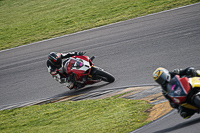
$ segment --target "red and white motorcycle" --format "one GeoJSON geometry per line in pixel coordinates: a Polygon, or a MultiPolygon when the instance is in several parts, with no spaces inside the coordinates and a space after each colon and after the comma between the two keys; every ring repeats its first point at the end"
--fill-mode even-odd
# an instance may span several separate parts
{"type": "Polygon", "coordinates": [[[74,80],[73,87],[69,87],[69,89],[75,88],[81,88],[85,86],[86,85],[97,83],[101,81],[103,81],[111,83],[115,81],[115,78],[109,73],[98,67],[94,66],[93,62],[92,62],[95,57],[90,58],[87,56],[83,55],[81,56],[75,56],[71,57],[63,62],[66,62],[62,69],[66,72],[66,73],[70,75],[74,75],[74,80]]]}

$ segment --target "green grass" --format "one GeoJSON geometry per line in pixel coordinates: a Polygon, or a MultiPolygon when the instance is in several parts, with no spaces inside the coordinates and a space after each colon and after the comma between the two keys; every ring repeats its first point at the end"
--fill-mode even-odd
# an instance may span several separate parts
{"type": "Polygon", "coordinates": [[[95,100],[86,100],[73,102],[71,101],[50,104],[29,106],[29,107],[0,111],[0,129],[1,133],[16,132],[14,133],[23,132],[32,133],[36,132],[45,133],[51,133],[55,132],[64,133],[108,133],[114,132],[123,133],[128,133],[150,122],[144,122],[148,118],[148,114],[144,111],[154,106],[149,104],[145,101],[137,100],[132,100],[120,98],[115,98],[113,97],[111,98],[95,100]]]}
{"type": "Polygon", "coordinates": [[[41,0],[0,0],[0,50],[6,49],[42,40],[60,36],[84,30],[112,23],[129,19],[161,11],[182,6],[198,2],[200,2],[200,0],[41,0]]]}

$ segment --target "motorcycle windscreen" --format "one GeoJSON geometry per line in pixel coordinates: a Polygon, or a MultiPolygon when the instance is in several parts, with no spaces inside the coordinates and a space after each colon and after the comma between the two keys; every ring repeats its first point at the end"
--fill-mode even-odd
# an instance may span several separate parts
{"type": "Polygon", "coordinates": [[[67,63],[65,63],[64,67],[64,71],[65,69],[67,73],[70,74],[73,72],[77,74],[75,71],[78,70],[78,73],[81,73],[79,72],[84,73],[84,71],[80,69],[84,66],[84,63],[79,60],[72,58],[70,58],[67,63]]]}
{"type": "Polygon", "coordinates": [[[74,62],[73,67],[75,67],[75,69],[79,69],[84,66],[83,61],[81,60],[75,60],[75,64],[74,62]]]}
{"type": "Polygon", "coordinates": [[[168,83],[167,88],[167,90],[168,94],[172,97],[182,97],[187,96],[187,92],[185,90],[178,77],[176,75],[175,77],[171,79],[172,80],[168,83]]]}
{"type": "Polygon", "coordinates": [[[74,59],[76,58],[71,58],[67,67],[67,71],[70,75],[72,72],[76,74],[79,79],[81,77],[88,74],[91,67],[89,63],[89,62],[86,61],[82,59],[78,58],[74,59]],[[86,72],[88,73],[85,73],[86,72]]]}

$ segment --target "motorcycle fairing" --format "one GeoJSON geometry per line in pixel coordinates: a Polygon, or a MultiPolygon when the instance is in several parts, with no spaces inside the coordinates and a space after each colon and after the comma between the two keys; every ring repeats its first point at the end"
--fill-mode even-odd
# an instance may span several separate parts
{"type": "Polygon", "coordinates": [[[200,77],[191,77],[193,78],[189,78],[189,82],[193,88],[198,87],[200,87],[200,77]]]}
{"type": "MultiPolygon", "coordinates": [[[[67,66],[67,72],[68,74],[75,73],[76,73],[77,78],[80,78],[80,75],[88,75],[84,73],[88,70],[90,70],[91,67],[89,62],[85,60],[87,59],[85,58],[86,59],[82,59],[78,57],[70,57],[68,61],[65,66],[66,68],[67,66]]],[[[82,58],[84,58],[83,56],[82,58]]]]}
{"type": "Polygon", "coordinates": [[[188,94],[191,89],[191,87],[189,83],[189,78],[185,77],[183,78],[181,78],[180,81],[183,87],[187,94],[188,94]]]}
{"type": "Polygon", "coordinates": [[[89,57],[85,56],[72,56],[74,57],[70,57],[65,66],[67,68],[67,72],[68,74],[75,73],[76,73],[76,77],[77,81],[82,81],[82,78],[85,76],[89,76],[87,77],[92,79],[90,80],[88,80],[84,83],[87,84],[93,84],[101,81],[99,80],[93,80],[93,77],[94,76],[90,75],[92,70],[95,70],[91,68],[93,68],[97,69],[96,68],[93,64],[89,57]]]}
{"type": "Polygon", "coordinates": [[[192,105],[187,103],[184,103],[180,105],[183,106],[183,107],[195,110],[199,109],[198,108],[192,105]]]}
{"type": "Polygon", "coordinates": [[[175,103],[180,104],[186,101],[187,95],[189,92],[190,88],[184,88],[186,87],[190,87],[188,81],[187,83],[187,79],[185,78],[181,78],[180,80],[180,76],[176,75],[175,77],[171,79],[167,86],[167,90],[168,94],[172,99],[175,103]]]}

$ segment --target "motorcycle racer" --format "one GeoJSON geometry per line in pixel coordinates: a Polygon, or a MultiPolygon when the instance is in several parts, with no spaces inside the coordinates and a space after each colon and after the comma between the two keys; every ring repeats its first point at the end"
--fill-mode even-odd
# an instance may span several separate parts
{"type": "Polygon", "coordinates": [[[170,103],[171,107],[177,109],[181,116],[185,119],[190,118],[195,112],[195,111],[181,106],[173,102],[173,101],[169,96],[167,90],[167,85],[170,81],[175,75],[179,75],[181,77],[185,76],[190,77],[200,77],[200,71],[198,70],[196,71],[193,67],[189,67],[185,69],[174,69],[174,70],[170,72],[167,69],[160,67],[153,72],[153,77],[156,82],[162,87],[162,92],[165,98],[168,99],[169,103],[170,103]]]}
{"type": "Polygon", "coordinates": [[[63,67],[65,62],[62,61],[62,59],[66,59],[73,56],[78,55],[83,55],[86,53],[81,51],[80,52],[76,52],[62,53],[52,52],[48,55],[48,59],[46,64],[47,64],[48,71],[52,76],[54,79],[60,83],[66,83],[66,86],[70,89],[72,89],[74,87],[73,78],[74,75],[70,75],[63,71],[63,67]]]}

